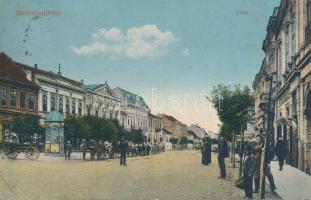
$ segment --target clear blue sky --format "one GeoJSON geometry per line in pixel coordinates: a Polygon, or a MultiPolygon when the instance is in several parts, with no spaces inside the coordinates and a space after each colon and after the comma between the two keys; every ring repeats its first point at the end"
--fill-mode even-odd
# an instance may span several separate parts
{"type": "Polygon", "coordinates": [[[102,83],[106,80],[112,87],[119,86],[132,91],[141,95],[152,105],[151,92],[153,87],[161,96],[163,109],[154,108],[154,112],[162,112],[171,113],[187,123],[198,123],[210,130],[217,131],[217,125],[215,112],[194,112],[188,113],[186,109],[172,110],[167,102],[173,99],[182,103],[185,95],[190,94],[199,95],[202,90],[207,90],[217,83],[233,84],[238,83],[250,86],[264,56],[261,47],[265,34],[266,25],[274,7],[278,6],[280,0],[195,0],[191,1],[181,0],[140,0],[122,1],[118,0],[68,1],[32,1],[0,0],[0,49],[16,60],[31,65],[37,63],[39,67],[48,70],[57,71],[58,63],[62,65],[62,74],[76,80],[84,79],[87,84],[102,83]],[[59,10],[60,16],[44,16],[34,20],[32,16],[16,16],[16,10],[47,10],[59,10]],[[30,29],[25,37],[24,31],[29,25],[30,29]],[[25,56],[25,51],[31,53],[25,56]]]}

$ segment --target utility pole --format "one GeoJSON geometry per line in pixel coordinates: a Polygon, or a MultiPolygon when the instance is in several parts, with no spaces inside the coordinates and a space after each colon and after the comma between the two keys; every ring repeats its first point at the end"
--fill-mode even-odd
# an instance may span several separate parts
{"type": "Polygon", "coordinates": [[[242,171],[243,163],[242,159],[243,161],[244,146],[244,138],[243,123],[243,119],[241,122],[241,136],[242,136],[241,140],[240,155],[240,162],[239,177],[243,176],[242,175],[242,171]]]}
{"type": "Polygon", "coordinates": [[[273,107],[271,107],[272,101],[272,92],[273,74],[275,73],[271,73],[271,74],[268,78],[267,76],[267,80],[269,80],[269,91],[268,102],[260,105],[259,106],[267,115],[267,127],[265,137],[264,145],[262,153],[261,171],[261,184],[260,199],[265,199],[265,185],[266,176],[265,174],[268,162],[269,162],[270,142],[272,128],[274,116],[273,107]]]}
{"type": "Polygon", "coordinates": [[[232,144],[232,150],[231,157],[232,155],[231,160],[233,163],[233,167],[237,167],[235,165],[235,131],[233,131],[232,144]]]}

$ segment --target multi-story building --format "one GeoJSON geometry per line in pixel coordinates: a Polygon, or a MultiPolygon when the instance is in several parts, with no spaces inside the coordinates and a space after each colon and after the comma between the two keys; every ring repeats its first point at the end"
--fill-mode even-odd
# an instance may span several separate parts
{"type": "Polygon", "coordinates": [[[273,99],[271,107],[275,110],[274,125],[274,137],[282,137],[287,143],[287,147],[288,153],[286,159],[287,163],[311,174],[311,94],[310,90],[311,76],[311,30],[311,4],[310,0],[281,0],[280,6],[274,9],[273,15],[269,19],[266,38],[263,45],[263,49],[266,55],[260,71],[257,75],[253,85],[255,92],[255,108],[257,123],[257,131],[263,129],[260,124],[265,121],[266,117],[259,108],[260,102],[266,102],[267,96],[271,90],[271,92],[273,99]],[[273,74],[273,83],[271,89],[266,76],[273,74]]]}
{"type": "Polygon", "coordinates": [[[162,119],[162,127],[168,132],[172,134],[172,137],[179,138],[183,137],[187,137],[187,125],[181,122],[174,117],[169,115],[163,114],[161,115],[160,115],[162,119]]]}
{"type": "Polygon", "coordinates": [[[150,113],[149,114],[149,123],[148,140],[153,144],[159,144],[163,142],[162,126],[161,117],[154,115],[150,113]]]}
{"type": "Polygon", "coordinates": [[[38,68],[37,64],[33,67],[24,64],[18,63],[19,66],[24,70],[27,75],[27,79],[32,82],[38,85],[40,88],[38,96],[38,109],[39,113],[42,117],[42,122],[49,111],[57,110],[66,117],[68,115],[76,115],[80,116],[84,115],[85,105],[84,101],[85,91],[83,87],[83,81],[79,82],[68,78],[61,75],[60,66],[58,73],[54,73],[51,71],[46,71],[38,68]]]}
{"type": "Polygon", "coordinates": [[[125,128],[129,130],[132,129],[140,129],[143,131],[144,135],[148,137],[148,131],[149,125],[148,118],[150,111],[150,109],[142,97],[119,87],[117,87],[113,90],[116,95],[121,101],[120,116],[120,124],[125,128]]]}
{"type": "Polygon", "coordinates": [[[86,111],[84,112],[88,115],[91,115],[105,118],[110,119],[115,119],[119,120],[120,123],[121,121],[120,113],[121,105],[121,101],[115,94],[108,84],[106,80],[105,83],[101,84],[85,85],[86,94],[86,98],[85,100],[86,104],[85,107],[86,111]]]}
{"type": "Polygon", "coordinates": [[[37,115],[38,113],[38,92],[39,88],[32,82],[26,78],[26,74],[23,70],[19,68],[17,63],[16,63],[9,57],[5,53],[1,52],[0,55],[0,143],[3,137],[3,125],[4,125],[11,121],[14,115],[26,115],[24,114],[37,115]]]}

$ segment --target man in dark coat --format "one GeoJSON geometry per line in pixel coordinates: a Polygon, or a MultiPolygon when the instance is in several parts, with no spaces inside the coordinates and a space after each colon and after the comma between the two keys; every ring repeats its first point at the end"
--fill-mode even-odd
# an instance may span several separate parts
{"type": "Polygon", "coordinates": [[[81,152],[82,150],[83,160],[87,159],[86,158],[87,146],[85,139],[83,139],[82,144],[80,146],[81,152]]]}
{"type": "Polygon", "coordinates": [[[245,195],[246,199],[253,199],[253,178],[256,166],[256,161],[254,156],[252,152],[252,148],[249,144],[246,149],[246,156],[243,163],[243,169],[244,185],[245,195]]]}
{"type": "Polygon", "coordinates": [[[119,145],[120,159],[120,166],[124,166],[122,165],[126,166],[126,160],[127,150],[129,146],[127,141],[126,141],[124,137],[122,137],[122,138],[119,145]]]}
{"type": "Polygon", "coordinates": [[[228,147],[227,145],[227,141],[222,137],[220,137],[218,141],[218,161],[220,169],[221,175],[219,178],[225,178],[226,176],[225,162],[225,158],[229,157],[228,147]]]}
{"type": "Polygon", "coordinates": [[[205,165],[209,165],[207,164],[211,163],[211,143],[209,138],[205,138],[202,150],[202,164],[205,165]]]}
{"type": "Polygon", "coordinates": [[[283,169],[284,161],[286,153],[286,146],[285,142],[282,137],[279,137],[276,144],[276,156],[278,157],[279,165],[279,170],[281,171],[283,169]]]}
{"type": "Polygon", "coordinates": [[[65,160],[70,160],[70,158],[72,151],[72,146],[70,142],[71,141],[67,141],[67,144],[65,146],[65,160]]]}

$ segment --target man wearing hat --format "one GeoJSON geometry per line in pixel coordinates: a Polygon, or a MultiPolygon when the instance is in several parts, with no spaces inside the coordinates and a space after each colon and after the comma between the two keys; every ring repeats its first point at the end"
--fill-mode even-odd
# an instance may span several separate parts
{"type": "Polygon", "coordinates": [[[122,165],[126,166],[126,155],[128,147],[128,142],[126,141],[124,135],[121,140],[119,145],[120,159],[120,166],[124,166],[122,165]]]}
{"type": "Polygon", "coordinates": [[[65,146],[65,160],[70,160],[70,158],[72,151],[72,146],[69,140],[68,140],[66,145],[65,146]]]}

